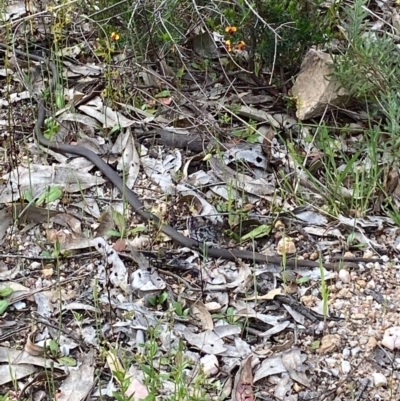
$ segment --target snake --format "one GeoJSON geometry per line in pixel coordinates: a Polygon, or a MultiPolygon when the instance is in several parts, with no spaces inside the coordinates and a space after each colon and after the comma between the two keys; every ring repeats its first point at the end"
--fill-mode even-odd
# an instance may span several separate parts
{"type": "MultiPolygon", "coordinates": [[[[292,269],[320,267],[321,262],[310,260],[265,255],[261,253],[242,249],[226,249],[206,244],[185,236],[173,227],[165,223],[157,216],[145,210],[144,206],[135,192],[126,186],[119,174],[98,155],[87,148],[77,145],[72,145],[51,140],[45,137],[43,133],[43,126],[48,113],[44,100],[39,96],[34,96],[37,106],[37,116],[34,128],[34,136],[37,144],[43,147],[62,154],[80,156],[91,162],[110,182],[121,194],[124,199],[129,203],[133,210],[144,222],[153,224],[156,228],[169,237],[178,245],[197,251],[206,257],[217,258],[234,261],[239,259],[264,264],[277,266],[281,269],[292,269]]],[[[59,78],[57,66],[48,58],[17,49],[0,42],[0,50],[4,53],[8,53],[43,64],[51,71],[51,78],[49,82],[49,93],[54,93],[59,78]]],[[[340,262],[322,263],[326,269],[332,270],[343,266],[343,262],[352,262],[359,261],[368,262],[377,261],[377,259],[353,258],[343,258],[340,262]]]]}

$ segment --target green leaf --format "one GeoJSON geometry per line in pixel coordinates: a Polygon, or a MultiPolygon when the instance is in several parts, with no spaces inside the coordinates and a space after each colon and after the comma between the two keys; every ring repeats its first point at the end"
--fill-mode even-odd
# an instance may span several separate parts
{"type": "Polygon", "coordinates": [[[9,303],[5,300],[1,300],[0,303],[0,315],[2,315],[6,310],[9,305],[9,303]]]}
{"type": "Polygon", "coordinates": [[[176,77],[180,79],[181,78],[182,78],[185,72],[185,69],[186,68],[182,67],[178,69],[176,73],[176,77]]]}
{"type": "Polygon", "coordinates": [[[114,222],[118,228],[120,232],[120,233],[124,233],[126,229],[126,221],[124,216],[116,210],[114,208],[112,211],[112,217],[114,222]]]}
{"type": "Polygon", "coordinates": [[[157,305],[157,297],[155,296],[150,296],[148,299],[149,304],[154,307],[157,305]]]}
{"type": "Polygon", "coordinates": [[[159,304],[160,304],[164,303],[167,299],[168,297],[168,293],[166,292],[164,292],[160,294],[158,298],[158,300],[159,304]]]}
{"type": "Polygon", "coordinates": [[[7,297],[8,297],[13,294],[13,289],[10,287],[6,287],[1,289],[0,290],[0,297],[4,298],[7,297]]]}
{"type": "Polygon", "coordinates": [[[23,192],[23,199],[24,199],[29,202],[31,202],[33,200],[33,196],[31,191],[26,190],[26,191],[23,192]]]}
{"type": "Polygon", "coordinates": [[[272,229],[271,225],[264,225],[264,224],[257,227],[253,230],[245,235],[240,239],[243,241],[249,239],[251,239],[260,238],[270,234],[270,233],[272,229]]]}
{"type": "Polygon", "coordinates": [[[162,91],[154,96],[156,97],[154,98],[161,98],[170,97],[170,93],[169,90],[165,90],[163,91],[162,91]]]}
{"type": "Polygon", "coordinates": [[[106,232],[107,236],[112,237],[121,237],[121,233],[119,231],[113,230],[109,230],[106,232]]]}
{"type": "Polygon", "coordinates": [[[58,358],[58,363],[65,366],[69,366],[72,367],[77,366],[77,364],[76,360],[70,357],[63,356],[65,357],[58,358]]]}
{"type": "Polygon", "coordinates": [[[302,284],[306,283],[310,281],[310,277],[308,276],[302,276],[302,277],[296,280],[297,284],[302,284]]]}
{"type": "Polygon", "coordinates": [[[65,101],[64,94],[61,92],[57,92],[56,95],[56,105],[58,109],[62,109],[65,105],[65,101]]]}
{"type": "Polygon", "coordinates": [[[182,316],[183,312],[183,307],[181,303],[179,302],[174,301],[173,304],[174,310],[175,308],[175,312],[178,316],[182,316]]]}
{"type": "Polygon", "coordinates": [[[56,200],[62,198],[63,193],[61,187],[56,186],[50,187],[46,189],[46,191],[42,193],[35,203],[37,207],[45,202],[48,203],[56,200]]]}
{"type": "Polygon", "coordinates": [[[253,143],[257,143],[259,140],[259,135],[257,134],[251,134],[253,135],[249,135],[246,140],[248,141],[246,142],[253,143]]]}
{"type": "Polygon", "coordinates": [[[119,124],[115,124],[117,125],[114,125],[110,132],[108,134],[109,136],[116,132],[121,130],[121,126],[119,124]]]}
{"type": "Polygon", "coordinates": [[[138,233],[140,233],[146,231],[146,227],[142,225],[139,225],[129,231],[131,235],[138,233]]]}
{"type": "Polygon", "coordinates": [[[50,340],[49,344],[49,348],[52,353],[54,354],[58,352],[59,350],[59,346],[57,342],[53,340],[50,340]]]}

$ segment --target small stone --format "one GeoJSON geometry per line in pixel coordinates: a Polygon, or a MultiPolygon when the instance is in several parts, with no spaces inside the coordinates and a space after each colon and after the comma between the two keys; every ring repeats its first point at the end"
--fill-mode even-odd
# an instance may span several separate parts
{"type": "Polygon", "coordinates": [[[42,269],[42,276],[47,279],[53,276],[54,272],[53,268],[49,267],[51,268],[48,268],[42,269]]]}
{"type": "Polygon", "coordinates": [[[375,289],[376,285],[375,286],[375,282],[372,278],[367,284],[366,288],[373,290],[375,289]]]}
{"type": "Polygon", "coordinates": [[[327,358],[325,359],[325,363],[326,363],[328,367],[333,368],[337,364],[337,360],[334,358],[327,358]]]}
{"type": "Polygon", "coordinates": [[[358,284],[360,288],[365,288],[366,286],[366,281],[361,279],[362,280],[357,280],[357,284],[358,284]]]}
{"type": "Polygon", "coordinates": [[[344,374],[348,374],[351,370],[351,365],[348,361],[344,360],[342,362],[342,373],[344,374]]]}
{"type": "Polygon", "coordinates": [[[363,351],[361,347],[358,346],[358,347],[353,348],[351,351],[351,353],[353,357],[358,356],[356,355],[363,351]]]}
{"type": "Polygon", "coordinates": [[[218,302],[210,302],[205,304],[206,309],[210,312],[215,312],[220,311],[222,307],[221,306],[218,302]]]}
{"type": "Polygon", "coordinates": [[[375,337],[371,336],[368,341],[366,345],[366,350],[371,351],[376,348],[377,344],[377,341],[375,337]]]}
{"type": "Polygon", "coordinates": [[[373,252],[369,250],[367,251],[365,251],[363,255],[363,258],[367,259],[372,258],[375,256],[373,252]]]}
{"type": "Polygon", "coordinates": [[[347,270],[343,269],[340,269],[338,274],[339,278],[343,283],[348,284],[350,281],[350,274],[347,270]]]}
{"type": "Polygon", "coordinates": [[[347,288],[343,288],[345,289],[340,290],[337,295],[338,298],[343,298],[347,299],[348,298],[352,298],[353,296],[353,295],[347,288]]]}
{"type": "Polygon", "coordinates": [[[356,313],[352,315],[352,318],[355,320],[364,320],[365,318],[365,314],[361,313],[356,313]]]}
{"type": "Polygon", "coordinates": [[[338,290],[342,290],[344,288],[343,283],[342,281],[337,281],[335,284],[336,289],[338,290]]]}
{"type": "Polygon", "coordinates": [[[387,380],[386,378],[383,374],[378,372],[374,372],[372,375],[372,379],[374,387],[377,388],[388,385],[387,384],[387,380]]]}
{"type": "Polygon", "coordinates": [[[395,326],[386,330],[383,337],[382,341],[382,345],[391,350],[398,349],[400,348],[400,328],[399,326],[395,326]]]}
{"type": "Polygon", "coordinates": [[[37,270],[43,265],[39,262],[32,262],[29,267],[29,269],[33,270],[37,270]]]}
{"type": "Polygon", "coordinates": [[[343,350],[342,355],[343,358],[345,359],[349,357],[350,356],[350,352],[349,348],[345,347],[343,350]]]}
{"type": "Polygon", "coordinates": [[[203,371],[206,375],[208,377],[216,375],[219,371],[219,365],[217,357],[214,355],[206,355],[200,359],[200,363],[203,365],[203,371]]]}
{"type": "Polygon", "coordinates": [[[284,237],[280,239],[277,246],[277,252],[279,255],[294,254],[296,251],[296,247],[294,243],[291,238],[287,237],[284,237]]]}
{"type": "Polygon", "coordinates": [[[338,350],[341,344],[341,337],[337,334],[329,334],[322,337],[320,346],[318,350],[316,351],[320,354],[326,354],[338,350]]]}

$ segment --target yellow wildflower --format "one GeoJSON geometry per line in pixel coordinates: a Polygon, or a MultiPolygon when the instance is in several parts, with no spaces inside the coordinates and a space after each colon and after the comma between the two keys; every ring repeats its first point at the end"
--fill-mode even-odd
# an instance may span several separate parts
{"type": "Polygon", "coordinates": [[[120,39],[120,35],[118,33],[114,32],[112,32],[110,36],[111,41],[118,41],[120,39]]]}
{"type": "Polygon", "coordinates": [[[232,34],[236,33],[237,29],[237,27],[233,26],[228,26],[225,28],[225,32],[231,35],[234,35],[232,34]]]}

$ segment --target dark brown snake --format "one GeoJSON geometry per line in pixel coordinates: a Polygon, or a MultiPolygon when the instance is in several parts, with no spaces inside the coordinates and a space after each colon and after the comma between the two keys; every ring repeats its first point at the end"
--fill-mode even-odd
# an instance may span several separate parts
{"type": "MultiPolygon", "coordinates": [[[[46,116],[46,108],[44,102],[40,97],[35,97],[38,107],[37,121],[34,128],[34,132],[37,143],[44,147],[66,155],[70,154],[84,157],[95,165],[120,192],[123,197],[127,200],[137,214],[141,217],[144,222],[151,222],[161,231],[182,246],[198,251],[207,257],[212,257],[230,260],[240,259],[267,264],[271,264],[285,268],[308,268],[319,267],[320,263],[315,261],[298,259],[288,259],[277,256],[268,256],[255,252],[235,249],[231,250],[208,246],[183,235],[171,226],[163,223],[158,217],[151,213],[145,211],[143,205],[136,194],[126,186],[120,176],[99,156],[93,152],[83,147],[60,143],[49,140],[43,135],[42,129],[46,116]]],[[[36,61],[45,64],[52,73],[52,78],[49,85],[50,92],[53,92],[58,81],[58,72],[54,63],[43,57],[18,50],[0,43],[0,48],[4,53],[8,52],[30,60],[36,61]]],[[[361,261],[365,262],[376,261],[378,259],[346,258],[340,262],[328,263],[323,264],[325,268],[330,269],[339,268],[345,262],[352,262],[361,261]]]]}

